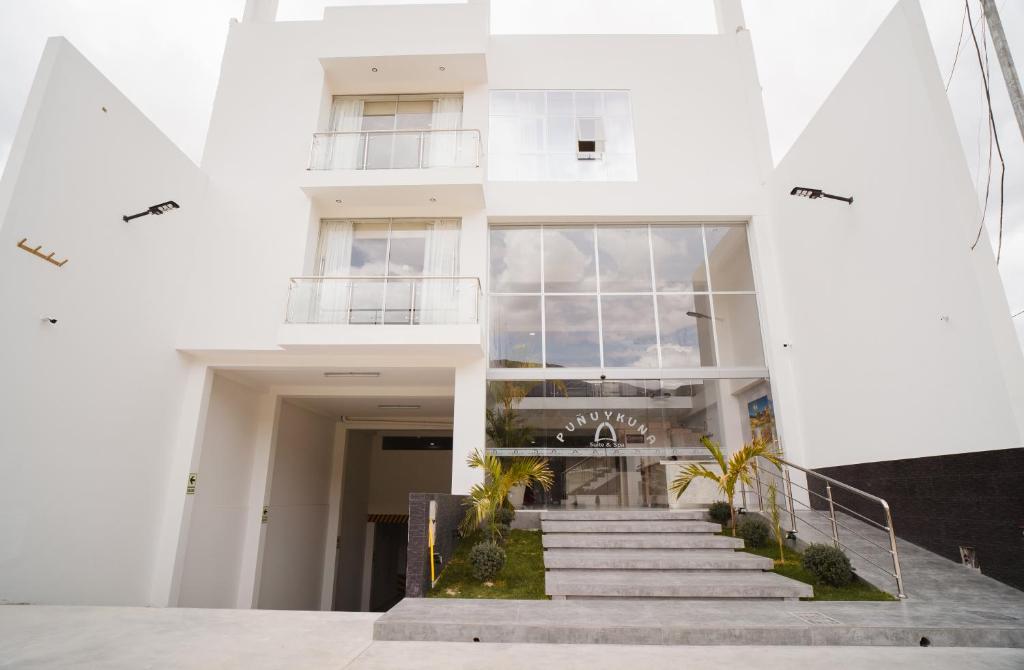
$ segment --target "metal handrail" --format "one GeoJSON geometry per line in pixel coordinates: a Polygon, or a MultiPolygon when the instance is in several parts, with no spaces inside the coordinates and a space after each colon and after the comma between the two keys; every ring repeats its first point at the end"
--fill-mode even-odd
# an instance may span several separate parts
{"type": "Polygon", "coordinates": [[[300,281],[338,280],[353,281],[392,281],[396,282],[405,281],[431,280],[458,281],[473,281],[479,293],[481,289],[481,282],[479,277],[475,276],[414,275],[373,276],[369,275],[307,275],[289,277],[290,284],[300,281]]]}
{"type": "Polygon", "coordinates": [[[784,494],[787,500],[791,527],[790,534],[795,536],[797,532],[797,520],[793,490],[794,485],[826,502],[828,507],[827,511],[814,508],[800,501],[808,510],[824,515],[830,522],[830,532],[818,528],[803,518],[804,524],[826,536],[831,534],[834,546],[841,546],[895,578],[899,598],[906,598],[890,506],[884,499],[832,478],[782,459],[773,459],[769,462],[781,471],[781,475],[755,463],[754,472],[758,503],[761,512],[765,512],[761,481],[761,471],[770,474],[784,484],[784,494]],[[880,506],[886,522],[878,523],[834,501],[832,493],[832,486],[840,488],[880,506]],[[887,533],[889,538],[889,545],[888,549],[839,522],[835,511],[836,505],[871,523],[887,533]],[[884,568],[840,540],[840,528],[864,540],[873,546],[889,553],[892,561],[892,571],[884,568]],[[825,495],[793,483],[789,469],[797,470],[809,478],[813,477],[825,483],[825,495]]]}
{"type": "Polygon", "coordinates": [[[353,169],[357,170],[376,169],[425,169],[435,167],[479,167],[483,153],[481,130],[474,128],[463,128],[443,129],[426,128],[422,129],[392,129],[370,130],[328,131],[314,133],[307,170],[353,169]],[[332,164],[334,147],[330,146],[323,149],[324,156],[319,156],[320,140],[346,136],[357,138],[392,136],[400,135],[419,135],[419,140],[416,150],[416,166],[400,166],[385,165],[368,167],[370,142],[363,140],[361,148],[356,146],[356,153],[362,155],[351,155],[349,159],[355,159],[355,165],[350,166],[336,167],[332,164]],[[429,159],[430,149],[424,153],[424,140],[435,134],[452,133],[458,142],[452,148],[452,160],[435,164],[429,159]],[[459,145],[463,136],[469,137],[473,148],[472,154],[463,163],[458,160],[460,153],[459,145]]]}
{"type": "Polygon", "coordinates": [[[289,278],[289,293],[285,316],[285,323],[400,324],[412,324],[429,323],[419,319],[425,314],[441,314],[443,320],[428,322],[438,324],[478,323],[480,298],[482,293],[480,277],[471,276],[408,275],[404,276],[317,276],[297,276],[289,278]],[[379,305],[353,305],[357,285],[381,285],[379,305]],[[342,298],[326,307],[321,301],[327,284],[341,284],[342,298]],[[394,296],[388,288],[392,286],[409,288],[407,295],[394,296]],[[344,316],[342,320],[322,319],[325,309],[327,314],[341,312],[344,316]],[[438,294],[430,292],[429,284],[440,285],[445,291],[438,301],[438,294]],[[353,321],[352,316],[372,316],[372,321],[353,321]],[[395,307],[388,303],[395,296],[405,304],[395,307]],[[409,317],[393,321],[388,317],[403,314],[409,317]],[[421,304],[421,296],[432,296],[421,304]],[[447,287],[451,287],[451,295],[447,295],[447,287]]]}

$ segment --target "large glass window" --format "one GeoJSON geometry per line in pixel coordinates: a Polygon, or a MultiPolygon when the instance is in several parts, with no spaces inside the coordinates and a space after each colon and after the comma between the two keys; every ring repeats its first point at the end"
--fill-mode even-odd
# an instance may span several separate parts
{"type": "Polygon", "coordinates": [[[310,292],[308,309],[311,322],[362,324],[425,324],[450,322],[459,312],[459,297],[456,283],[443,279],[458,276],[459,223],[457,219],[326,219],[321,222],[314,272],[320,277],[313,283],[302,285],[310,292]]]}
{"type": "Polygon", "coordinates": [[[489,148],[489,179],[498,181],[636,181],[636,164],[629,92],[610,90],[496,90],[491,93],[489,148]]]}
{"type": "Polygon", "coordinates": [[[335,96],[333,100],[329,132],[319,134],[315,140],[312,166],[317,169],[364,169],[444,167],[470,165],[476,162],[477,138],[462,131],[463,96],[459,94],[437,94],[354,96],[335,96]]]}
{"type": "Polygon", "coordinates": [[[741,224],[610,223],[578,225],[493,226],[490,232],[491,367],[639,368],[764,367],[764,354],[745,225],[741,224]]]}

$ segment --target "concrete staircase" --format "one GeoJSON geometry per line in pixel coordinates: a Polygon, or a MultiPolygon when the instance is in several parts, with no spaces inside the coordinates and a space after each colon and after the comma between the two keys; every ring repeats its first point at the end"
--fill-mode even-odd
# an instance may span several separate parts
{"type": "Polygon", "coordinates": [[[541,513],[546,579],[546,593],[554,599],[605,598],[644,598],[758,600],[792,600],[813,595],[811,586],[771,573],[772,560],[735,550],[744,545],[741,539],[716,535],[722,526],[706,521],[705,510],[645,510],[593,510],[545,511],[541,513]]]}

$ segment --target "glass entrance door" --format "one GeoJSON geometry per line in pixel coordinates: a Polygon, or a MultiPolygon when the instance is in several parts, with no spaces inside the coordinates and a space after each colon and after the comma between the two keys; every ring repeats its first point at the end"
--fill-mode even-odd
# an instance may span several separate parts
{"type": "Polygon", "coordinates": [[[700,441],[706,437],[722,445],[728,453],[763,432],[766,422],[773,421],[769,387],[767,379],[638,379],[630,380],[583,380],[489,381],[489,451],[501,457],[546,456],[555,475],[555,485],[547,492],[536,488],[527,492],[523,506],[592,508],[681,507],[706,505],[715,499],[715,492],[698,486],[678,500],[667,488],[682,466],[690,462],[711,462],[710,454],[700,441]],[[502,425],[523,427],[504,435],[497,429],[502,425]],[[512,421],[500,420],[510,414],[512,421]]]}

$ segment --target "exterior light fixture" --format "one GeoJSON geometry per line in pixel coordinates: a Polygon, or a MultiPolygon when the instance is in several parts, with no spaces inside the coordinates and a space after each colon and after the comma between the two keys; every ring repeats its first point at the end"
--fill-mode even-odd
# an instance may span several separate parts
{"type": "Polygon", "coordinates": [[[380,376],[381,372],[365,371],[325,371],[322,376],[329,378],[338,377],[363,378],[375,378],[380,376]]]}
{"type": "Polygon", "coordinates": [[[121,218],[126,222],[140,217],[152,214],[153,215],[161,215],[172,210],[179,209],[179,205],[173,201],[167,201],[157,205],[151,206],[145,211],[131,215],[126,215],[121,218]]]}
{"type": "Polygon", "coordinates": [[[446,67],[444,66],[439,66],[439,71],[443,71],[442,72],[446,70],[446,67]]]}
{"type": "Polygon", "coordinates": [[[378,68],[376,67],[371,67],[371,72],[375,72],[374,73],[378,72],[378,68]]]}
{"type": "Polygon", "coordinates": [[[437,202],[437,198],[432,196],[432,197],[429,198],[429,202],[433,203],[437,202]]]}
{"type": "Polygon", "coordinates": [[[336,204],[341,205],[343,204],[343,201],[339,199],[336,199],[335,202],[336,204]]]}
{"type": "Polygon", "coordinates": [[[786,539],[789,540],[795,541],[797,539],[796,534],[796,530],[788,530],[786,534],[786,539]]]}
{"type": "Polygon", "coordinates": [[[844,197],[826,193],[819,189],[796,186],[791,190],[790,195],[812,199],[827,198],[846,202],[852,205],[853,197],[844,197]]]}

